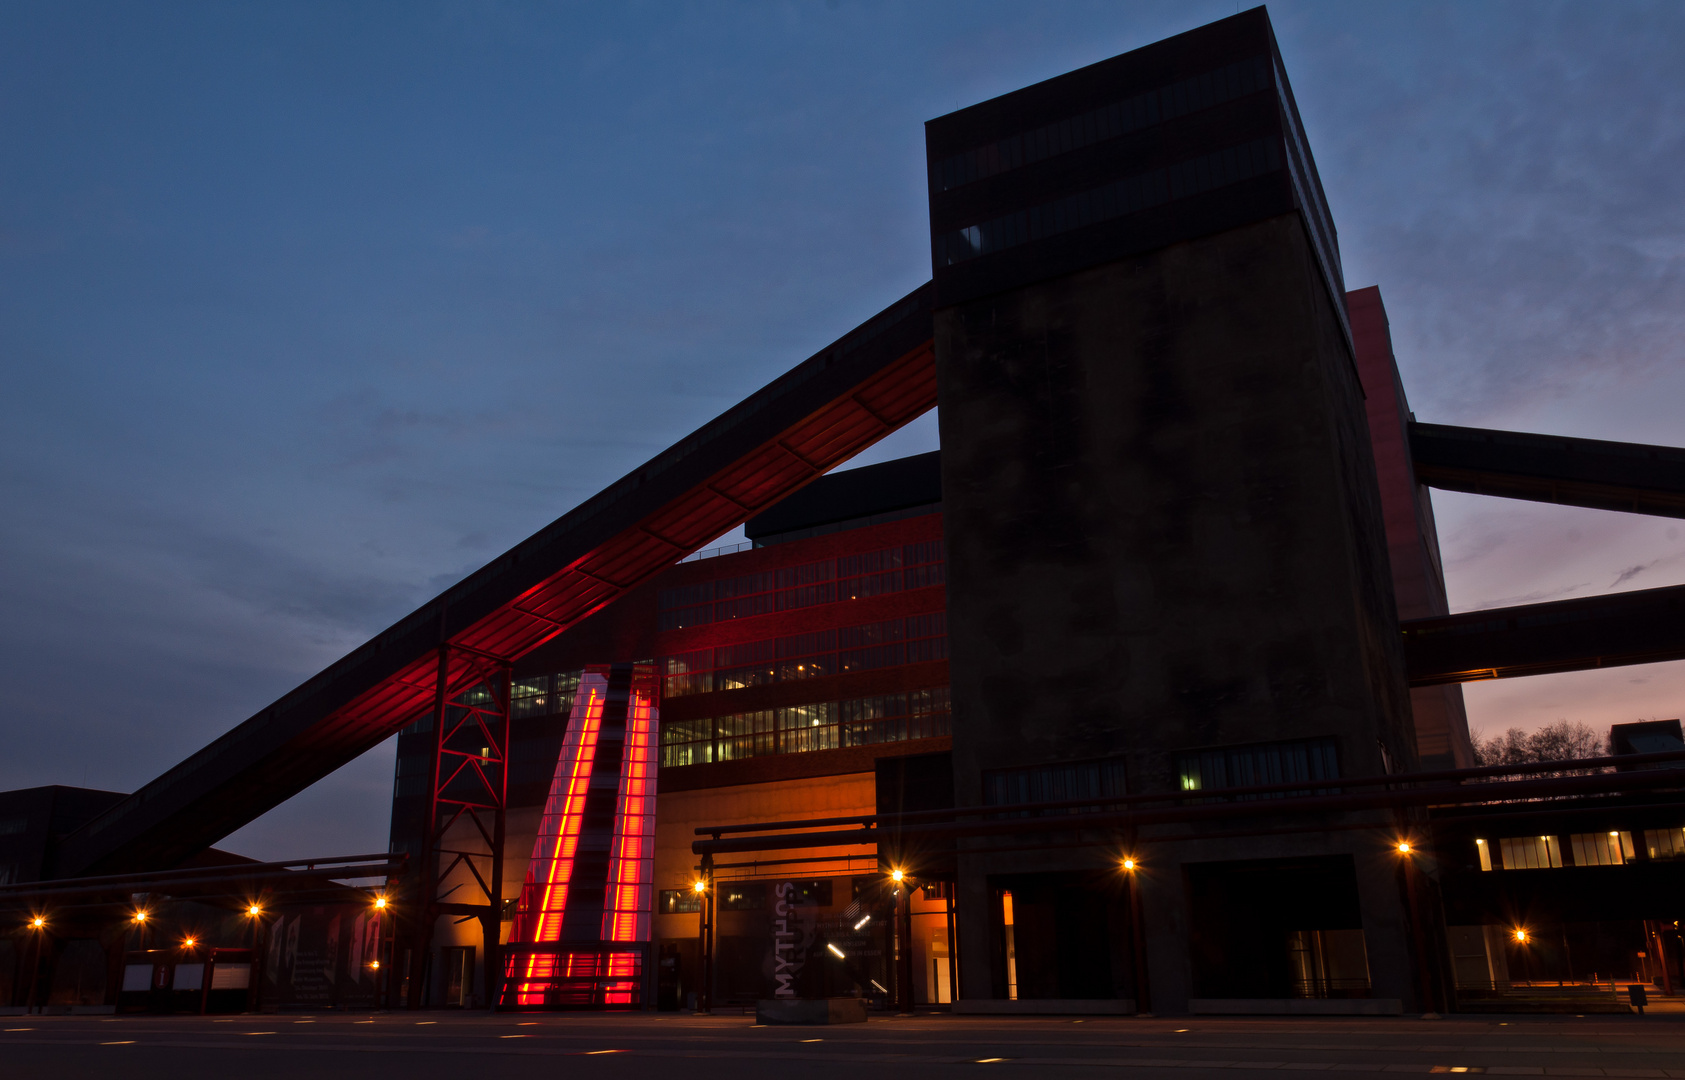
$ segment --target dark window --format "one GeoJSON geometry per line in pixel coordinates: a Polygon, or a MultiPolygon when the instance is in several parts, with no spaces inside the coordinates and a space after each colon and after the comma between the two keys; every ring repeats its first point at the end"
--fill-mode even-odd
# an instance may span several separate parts
{"type": "MultiPolygon", "coordinates": [[[[1127,793],[1124,763],[1120,758],[1089,761],[1056,763],[987,771],[983,775],[985,805],[1006,806],[1068,801],[1081,798],[1121,796],[1127,793]]],[[[1067,812],[1093,810],[1099,807],[1077,807],[1067,812]]]]}
{"type": "Polygon", "coordinates": [[[839,629],[764,640],[670,656],[663,659],[664,696],[668,698],[778,683],[943,659],[947,657],[945,614],[938,613],[839,629]]]}
{"type": "Polygon", "coordinates": [[[833,882],[830,878],[804,881],[781,882],[773,886],[775,894],[782,897],[790,904],[829,906],[833,903],[833,882]]]}
{"type": "Polygon", "coordinates": [[[765,905],[765,885],[760,882],[738,885],[727,882],[717,885],[720,906],[722,910],[762,910],[765,905]]]}
{"type": "Polygon", "coordinates": [[[513,682],[511,688],[511,718],[521,718],[529,716],[546,715],[554,711],[551,676],[546,675],[527,678],[513,682]]]}
{"type": "Polygon", "coordinates": [[[664,914],[696,913],[701,911],[701,896],[693,889],[684,889],[680,890],[659,890],[657,912],[664,914]]]}
{"type": "Polygon", "coordinates": [[[944,580],[942,542],[930,541],[772,571],[738,576],[685,587],[663,590],[658,595],[658,630],[668,631],[697,625],[942,584],[944,580]]]}
{"type": "Polygon", "coordinates": [[[661,730],[662,766],[667,767],[923,739],[952,734],[948,687],[941,687],[834,702],[822,702],[708,718],[664,723],[661,730]]]}
{"type": "MultiPolygon", "coordinates": [[[[1316,738],[1181,752],[1174,757],[1179,786],[1182,791],[1200,791],[1282,784],[1308,780],[1326,780],[1340,777],[1335,738],[1316,738]]],[[[1240,798],[1279,798],[1313,793],[1307,790],[1245,796],[1240,798]]]]}

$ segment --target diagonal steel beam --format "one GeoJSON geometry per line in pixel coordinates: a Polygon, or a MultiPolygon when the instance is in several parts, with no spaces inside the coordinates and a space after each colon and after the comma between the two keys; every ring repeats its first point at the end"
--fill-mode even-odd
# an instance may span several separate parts
{"type": "MultiPolygon", "coordinates": [[[[440,645],[512,662],[709,541],[771,505],[933,407],[936,402],[930,286],[911,293],[432,600],[67,837],[59,844],[50,873],[60,876],[172,867],[380,743],[426,709],[434,694],[440,645]]],[[[469,674],[463,657],[444,676],[453,683],[469,674]]]]}

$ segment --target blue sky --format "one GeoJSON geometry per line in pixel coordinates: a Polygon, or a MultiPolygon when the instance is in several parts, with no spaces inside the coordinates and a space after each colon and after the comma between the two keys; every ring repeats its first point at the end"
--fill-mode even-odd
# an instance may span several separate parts
{"type": "MultiPolygon", "coordinates": [[[[1230,3],[758,4],[9,3],[0,16],[0,680],[0,788],[58,782],[131,790],[455,580],[928,277],[921,123],[929,118],[1234,12],[1230,3]]],[[[1685,5],[1281,4],[1270,8],[1340,232],[1348,283],[1382,286],[1411,403],[1421,419],[1685,445],[1685,198],[1685,5]]],[[[1685,542],[1672,522],[1437,494],[1454,604],[1463,608],[1685,582],[1685,542]]],[[[1685,681],[1677,664],[1472,686],[1470,712],[1485,727],[1680,715],[1685,681]]],[[[227,842],[253,854],[281,856],[384,847],[390,748],[354,764],[227,842]]],[[[872,460],[935,446],[928,419],[872,453],[872,460]]]]}

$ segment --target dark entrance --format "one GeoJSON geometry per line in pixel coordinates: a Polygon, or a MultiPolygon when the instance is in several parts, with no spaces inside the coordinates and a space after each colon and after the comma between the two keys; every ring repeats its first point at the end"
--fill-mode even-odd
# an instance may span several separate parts
{"type": "Polygon", "coordinates": [[[997,964],[998,996],[1013,999],[1116,999],[1134,996],[1129,915],[1125,885],[1115,874],[1078,873],[1005,876],[992,879],[997,899],[1001,963],[997,964]]]}
{"type": "Polygon", "coordinates": [[[1244,861],[1188,865],[1185,869],[1192,927],[1191,946],[1195,996],[1205,998],[1359,997],[1369,994],[1369,979],[1353,860],[1345,855],[1303,859],[1244,861]]]}

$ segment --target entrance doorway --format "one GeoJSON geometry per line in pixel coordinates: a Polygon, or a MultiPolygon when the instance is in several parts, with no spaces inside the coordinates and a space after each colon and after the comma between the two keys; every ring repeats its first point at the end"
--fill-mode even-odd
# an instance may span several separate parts
{"type": "Polygon", "coordinates": [[[443,948],[440,953],[442,994],[440,1003],[443,1008],[467,1008],[473,1005],[475,961],[475,946],[453,946],[443,948]]]}

